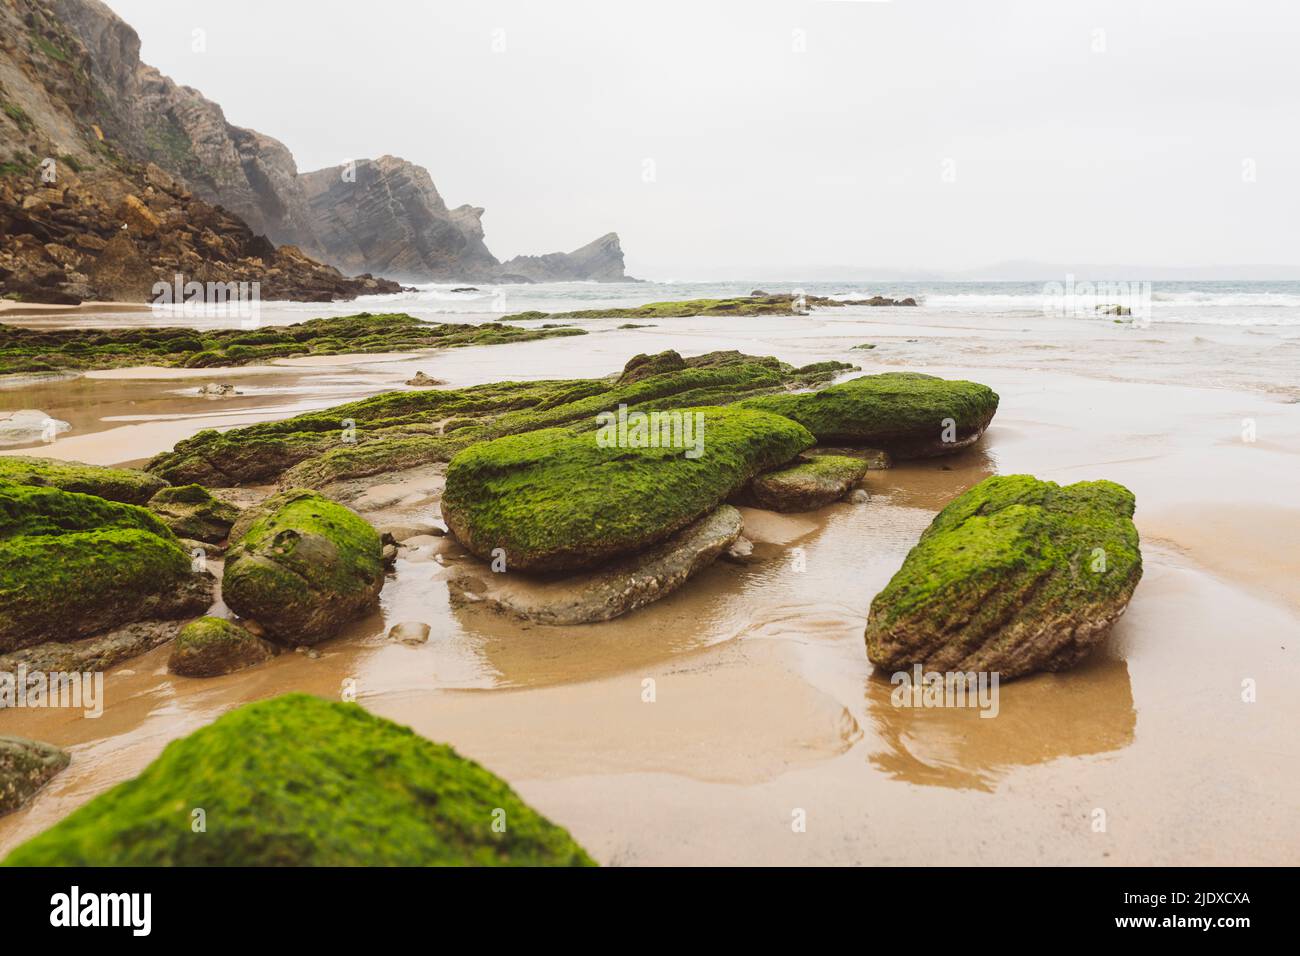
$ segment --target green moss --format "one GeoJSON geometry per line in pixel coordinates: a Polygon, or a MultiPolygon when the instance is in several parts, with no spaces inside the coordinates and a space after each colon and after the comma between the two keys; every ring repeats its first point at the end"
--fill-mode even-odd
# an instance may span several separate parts
{"type": "Polygon", "coordinates": [[[295,489],[280,493],[262,504],[228,555],[223,576],[223,597],[231,610],[258,621],[274,639],[295,644],[311,644],[334,635],[346,621],[374,603],[383,580],[380,536],[366,521],[347,508],[308,490],[295,489]]]}
{"type": "Polygon", "coordinates": [[[703,455],[689,459],[681,447],[642,448],[602,447],[599,432],[546,429],[473,446],[453,458],[448,469],[442,512],[459,539],[474,553],[489,559],[496,548],[504,548],[508,567],[524,570],[557,571],[591,566],[613,556],[638,551],[657,543],[714,508],[757,473],[790,460],[814,442],[804,428],[776,416],[724,408],[686,408],[681,415],[703,415],[703,455]]]}
{"type": "Polygon", "coordinates": [[[19,128],[22,133],[30,133],[36,126],[24,109],[16,104],[8,102],[0,103],[0,108],[19,128]]]}
{"type": "Polygon", "coordinates": [[[52,487],[66,491],[93,495],[113,501],[142,505],[166,486],[166,482],[155,476],[139,470],[95,466],[74,462],[23,456],[0,456],[0,480],[28,485],[52,487]]]}
{"type": "Polygon", "coordinates": [[[899,457],[934,454],[963,447],[983,432],[996,411],[999,396],[986,386],[966,381],[951,381],[913,373],[888,373],[864,376],[814,392],[757,397],[737,403],[741,406],[781,414],[806,426],[821,444],[842,444],[882,448],[899,457]],[[950,435],[945,435],[949,419],[954,424],[950,435]]]}
{"type": "Polygon", "coordinates": [[[168,666],[171,672],[182,676],[205,677],[224,675],[268,660],[275,655],[272,646],[238,625],[221,618],[206,616],[188,623],[180,629],[173,644],[168,666]]]}
{"type": "Polygon", "coordinates": [[[239,514],[239,510],[232,505],[214,498],[206,489],[196,484],[175,487],[164,487],[150,500],[148,507],[179,537],[210,543],[223,541],[239,514]]]}
{"type": "Polygon", "coordinates": [[[860,458],[830,455],[818,455],[804,458],[791,465],[756,477],[750,488],[750,496],[759,506],[783,512],[794,512],[815,510],[842,498],[867,471],[867,462],[860,458]]]}
{"type": "Polygon", "coordinates": [[[579,328],[526,329],[495,323],[476,325],[460,323],[429,324],[405,314],[334,316],[255,332],[232,329],[204,332],[201,341],[189,328],[75,329],[49,330],[0,325],[0,375],[29,370],[33,362],[51,367],[84,370],[143,364],[197,368],[241,366],[291,356],[372,353],[510,343],[545,338],[586,334],[579,328]]]}
{"type": "Polygon", "coordinates": [[[646,303],[640,306],[581,310],[555,313],[527,312],[505,316],[504,321],[517,321],[551,319],[575,320],[617,318],[636,319],[657,319],[700,316],[757,316],[802,314],[807,306],[838,306],[844,304],[837,300],[815,296],[805,296],[800,300],[790,294],[769,295],[716,299],[710,298],[646,303]]]}
{"type": "Polygon", "coordinates": [[[202,595],[192,589],[190,558],[159,519],[143,509],[90,496],[0,481],[0,653],[46,640],[66,640],[153,615],[164,617],[203,604],[202,595]],[[152,595],[160,596],[158,601],[145,600],[152,595]]]}
{"type": "Polygon", "coordinates": [[[407,728],[369,714],[359,706],[294,694],[246,705],[171,745],[137,777],[101,795],[51,829],[13,850],[4,865],[259,866],[591,865],[591,860],[566,832],[532,810],[499,778],[446,746],[429,742],[407,728]],[[194,832],[192,811],[203,809],[207,831],[194,832]]]}
{"type": "Polygon", "coordinates": [[[988,478],[950,503],[932,522],[895,576],[873,601],[866,636],[870,659],[887,667],[938,657],[946,663],[961,663],[1001,670],[1006,677],[1044,667],[1071,666],[1085,648],[1066,640],[1075,634],[1088,635],[1093,620],[1113,620],[1125,606],[1142,573],[1139,536],[1132,520],[1135,504],[1131,491],[1109,481],[1082,482],[1063,487],[1025,475],[988,478]],[[1034,629],[1049,630],[1041,660],[1023,648],[1043,638],[1034,629]]]}

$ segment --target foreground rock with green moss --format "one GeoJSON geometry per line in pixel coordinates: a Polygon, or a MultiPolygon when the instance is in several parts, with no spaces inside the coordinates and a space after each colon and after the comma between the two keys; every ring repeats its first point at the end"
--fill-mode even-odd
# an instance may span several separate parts
{"type": "Polygon", "coordinates": [[[178,537],[214,545],[225,539],[239,514],[239,509],[214,497],[203,486],[191,485],[164,487],[148,503],[149,510],[156,514],[178,537]]]}
{"type": "Polygon", "coordinates": [[[214,582],[209,574],[192,570],[190,556],[169,529],[145,509],[88,495],[0,480],[0,629],[0,653],[52,641],[64,642],[106,631],[133,621],[176,618],[202,613],[210,603],[214,582]]]}
{"type": "Polygon", "coordinates": [[[374,315],[364,312],[353,316],[322,318],[285,326],[267,326],[250,330],[233,329],[201,330],[183,327],[163,327],[112,329],[32,329],[0,324],[0,374],[99,369],[141,365],[201,368],[240,366],[299,356],[389,352],[497,344],[585,334],[582,329],[567,327],[522,328],[503,324],[427,323],[405,314],[374,315]]]}
{"type": "Polygon", "coordinates": [[[224,619],[207,616],[188,623],[180,629],[173,644],[167,667],[171,673],[191,677],[211,677],[223,675],[265,662],[275,656],[276,650],[270,643],[252,634],[242,627],[224,619]]]}
{"type": "Polygon", "coordinates": [[[978,441],[996,413],[999,396],[986,386],[966,381],[941,379],[916,373],[893,372],[863,376],[813,392],[755,397],[738,402],[740,407],[764,410],[788,417],[806,426],[823,446],[838,444],[882,449],[898,459],[930,457],[953,453],[978,441]]]}
{"type": "Polygon", "coordinates": [[[1138,533],[1133,522],[1134,497],[1126,488],[1108,481],[1081,482],[1064,487],[1024,475],[990,477],[954,500],[936,516],[893,579],[873,600],[865,636],[870,661],[888,671],[920,665],[927,670],[951,672],[998,672],[1004,680],[1040,671],[1060,671],[1076,665],[1098,645],[1125,610],[1142,573],[1138,533]]]}
{"type": "Polygon", "coordinates": [[[454,534],[471,552],[485,559],[502,556],[510,569],[551,572],[589,568],[614,558],[648,549],[710,511],[745,486],[754,475],[783,464],[813,444],[813,437],[798,424],[775,415],[722,407],[681,409],[682,419],[699,420],[702,453],[692,458],[680,447],[630,447],[600,442],[598,433],[548,429],[474,445],[453,458],[448,469],[441,513],[454,534]]]}
{"type": "Polygon", "coordinates": [[[155,475],[132,469],[104,467],[52,459],[23,456],[0,456],[0,480],[24,485],[50,487],[65,491],[92,495],[112,501],[143,506],[166,486],[166,482],[155,475]]]}
{"type": "Polygon", "coordinates": [[[240,616],[256,621],[273,640],[293,645],[313,644],[334,636],[345,623],[375,604],[383,582],[382,544],[379,535],[366,521],[347,508],[309,490],[295,489],[273,496],[242,519],[225,564],[222,591],[226,604],[240,616]]]}
{"type": "Polygon", "coordinates": [[[832,455],[809,455],[786,467],[757,476],[750,485],[748,498],[761,507],[780,512],[799,512],[815,510],[844,498],[863,477],[868,469],[868,462],[861,458],[832,455]]]}
{"type": "Polygon", "coordinates": [[[352,704],[334,703],[295,693],[245,706],[171,745],[137,777],[101,795],[47,831],[15,849],[3,863],[9,866],[265,866],[592,865],[591,859],[566,832],[531,809],[498,777],[452,750],[352,704]],[[194,812],[202,809],[205,828],[196,832],[194,812]]]}

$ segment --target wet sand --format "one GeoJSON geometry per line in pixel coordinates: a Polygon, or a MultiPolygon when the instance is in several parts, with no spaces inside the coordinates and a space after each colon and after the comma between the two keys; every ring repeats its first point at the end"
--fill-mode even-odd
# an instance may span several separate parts
{"type": "MultiPolygon", "coordinates": [[[[565,628],[528,626],[480,608],[450,608],[445,580],[463,554],[445,538],[407,548],[374,613],[322,648],[320,659],[290,653],[263,667],[206,682],[169,676],[164,647],[108,673],[106,713],[98,721],[60,711],[0,711],[0,730],[71,747],[73,764],[25,809],[0,819],[0,854],[151,761],[164,745],[244,701],[298,689],[336,698],[350,685],[363,705],[481,761],[574,835],[604,864],[1300,863],[1300,781],[1296,565],[1300,526],[1294,491],[1300,428],[1282,369],[1249,367],[1246,379],[1204,388],[1184,380],[1200,359],[1194,333],[1160,329],[1164,345],[1146,351],[1103,324],[1035,340],[1015,330],[953,330],[920,314],[899,330],[895,316],[837,318],[799,336],[795,322],[687,322],[650,330],[598,331],[577,348],[558,339],[334,368],[302,368],[230,379],[268,389],[231,411],[280,418],[318,386],[391,387],[418,368],[457,385],[497,379],[607,373],[638,351],[737,348],[802,364],[828,357],[972,378],[992,385],[1003,400],[984,442],[958,456],[867,473],[868,504],[838,504],[791,520],[751,515],[763,562],[748,567],[719,563],[660,603],[607,624],[565,628]],[[1107,476],[1136,492],[1146,572],[1129,610],[1098,655],[1079,670],[1003,684],[996,719],[981,719],[977,711],[894,708],[887,678],[872,674],[861,638],[868,607],[934,513],[957,493],[993,473],[1029,472],[1063,482],[1107,476]],[[414,647],[388,642],[387,627],[413,619],[433,626],[429,643],[414,647]],[[1062,368],[1043,368],[1044,343],[1066,345],[1062,368]],[[1256,441],[1242,441],[1242,419],[1255,422],[1256,441]],[[1246,680],[1256,682],[1257,703],[1241,700],[1246,680]],[[861,340],[883,343],[869,354],[850,349],[861,340]]],[[[138,460],[172,433],[142,429],[195,429],[216,415],[175,396],[176,380],[129,379],[45,385],[47,405],[80,387],[126,389],[86,405],[81,423],[40,454],[98,437],[106,460],[138,460]],[[142,422],[102,423],[130,401],[142,422]]],[[[1254,346],[1244,332],[1220,359],[1230,368],[1254,346]]]]}

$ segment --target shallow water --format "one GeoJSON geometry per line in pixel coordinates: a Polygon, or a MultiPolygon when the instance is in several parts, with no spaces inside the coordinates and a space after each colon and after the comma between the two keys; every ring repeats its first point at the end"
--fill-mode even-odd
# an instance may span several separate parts
{"type": "Polygon", "coordinates": [[[531,626],[447,602],[446,570],[465,558],[448,542],[440,565],[424,547],[404,554],[374,613],[322,648],[320,659],[290,653],[263,667],[206,682],[167,675],[165,647],[111,671],[107,707],[98,721],[59,711],[0,711],[0,730],[71,746],[75,761],[28,808],[0,820],[0,853],[150,761],[164,745],[242,701],[298,689],[335,697],[352,687],[361,703],[485,763],[608,863],[1149,863],[1296,862],[1300,857],[1300,780],[1295,742],[1300,511],[1293,500],[1300,430],[1286,328],[1134,329],[1107,323],[948,313],[929,308],[821,312],[809,318],[662,320],[655,329],[616,330],[617,321],[587,323],[591,336],[405,357],[345,357],[331,364],[213,371],[246,395],[210,401],[179,393],[202,382],[128,372],[0,391],[5,407],[40,408],[74,426],[37,453],[106,462],[140,460],[200,428],[274,418],[393,387],[419,369],[457,385],[504,379],[608,374],[637,352],[737,348],[802,364],[829,358],[980,379],[1003,396],[997,419],[980,445],[955,457],[868,473],[869,503],[750,524],[766,560],[749,568],[719,562],[666,600],[609,624],[569,628],[531,626]],[[869,605],[935,512],[961,490],[991,473],[1029,472],[1058,481],[1111,477],[1136,491],[1146,570],[1130,609],[1099,654],[1080,670],[1003,684],[995,720],[971,710],[895,708],[888,679],[871,673],[861,638],[869,605]],[[430,642],[413,648],[387,641],[387,627],[405,620],[431,624],[430,642]],[[1242,702],[1242,681],[1256,681],[1258,702],[1242,702]],[[790,828],[797,810],[809,820],[805,833],[790,828]]]}

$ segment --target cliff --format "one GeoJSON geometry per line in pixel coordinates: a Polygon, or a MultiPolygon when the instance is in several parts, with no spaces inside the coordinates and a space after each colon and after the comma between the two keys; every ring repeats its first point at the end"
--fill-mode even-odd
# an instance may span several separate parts
{"type": "Polygon", "coordinates": [[[365,276],[353,280],[288,244],[278,248],[267,232],[283,242],[303,226],[295,208],[268,202],[298,181],[285,147],[249,131],[229,132],[219,107],[139,62],[139,37],[98,0],[3,0],[0,4],[0,294],[29,301],[73,303],[85,299],[147,300],[156,281],[243,282],[259,282],[261,297],[321,300],[400,290],[396,283],[365,276]],[[249,189],[241,192],[231,171],[238,167],[249,189]]]}

